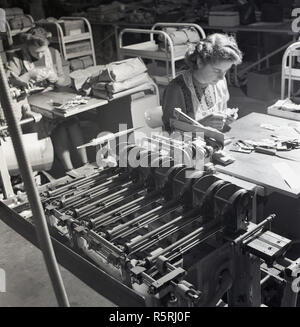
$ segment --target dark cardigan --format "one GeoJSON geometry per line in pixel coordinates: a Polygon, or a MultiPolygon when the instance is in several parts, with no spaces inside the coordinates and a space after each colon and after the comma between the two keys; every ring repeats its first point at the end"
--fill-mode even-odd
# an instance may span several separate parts
{"type": "Polygon", "coordinates": [[[166,130],[169,131],[171,130],[170,123],[170,118],[174,118],[173,112],[174,108],[181,108],[182,112],[194,118],[194,113],[192,101],[192,97],[191,92],[185,83],[183,76],[179,74],[175,79],[171,81],[167,87],[164,92],[163,99],[162,110],[163,108],[163,122],[166,130]]]}

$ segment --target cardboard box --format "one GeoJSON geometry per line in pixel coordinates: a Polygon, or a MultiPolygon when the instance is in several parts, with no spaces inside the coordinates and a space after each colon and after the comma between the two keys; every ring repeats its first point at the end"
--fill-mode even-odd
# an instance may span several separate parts
{"type": "Polygon", "coordinates": [[[80,41],[82,42],[70,43],[66,44],[66,52],[67,54],[71,54],[76,53],[83,52],[91,50],[91,43],[88,41],[80,41]]]}
{"type": "Polygon", "coordinates": [[[247,79],[247,95],[250,97],[261,100],[271,100],[279,94],[280,94],[281,72],[274,69],[267,69],[257,72],[249,72],[247,79]]]}
{"type": "Polygon", "coordinates": [[[71,21],[63,21],[62,24],[63,29],[64,33],[66,36],[77,35],[85,32],[85,30],[84,21],[80,20],[73,20],[71,21]]]}
{"type": "Polygon", "coordinates": [[[11,29],[13,30],[17,29],[21,29],[25,28],[30,27],[32,26],[32,22],[29,17],[25,16],[18,16],[11,19],[9,19],[9,24],[11,29]]]}
{"type": "Polygon", "coordinates": [[[210,12],[209,13],[209,26],[217,26],[232,27],[240,25],[240,19],[239,12],[233,11],[212,11],[210,12]]]}

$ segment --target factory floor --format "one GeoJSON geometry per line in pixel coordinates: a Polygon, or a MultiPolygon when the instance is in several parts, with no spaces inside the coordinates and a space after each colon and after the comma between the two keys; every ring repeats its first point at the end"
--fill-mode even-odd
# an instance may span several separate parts
{"type": "MultiPolygon", "coordinates": [[[[0,267],[6,271],[6,293],[0,293],[0,307],[14,307],[19,306],[23,307],[52,306],[57,306],[55,298],[41,252],[28,242],[0,221],[0,267]]],[[[61,267],[62,278],[64,282],[71,306],[93,306],[102,307],[115,305],[95,292],[65,269],[61,267]]],[[[246,97],[240,89],[234,88],[230,88],[231,99],[229,105],[231,107],[240,107],[240,117],[254,111],[264,113],[270,102],[257,100],[246,97]]]]}
{"type": "MultiPolygon", "coordinates": [[[[6,225],[0,220],[0,268],[5,270],[6,274],[6,293],[0,293],[0,307],[51,307],[58,306],[55,297],[41,252],[35,247],[6,225]]],[[[113,306],[115,305],[94,291],[61,266],[60,269],[71,307],[104,307],[113,306]]]]}

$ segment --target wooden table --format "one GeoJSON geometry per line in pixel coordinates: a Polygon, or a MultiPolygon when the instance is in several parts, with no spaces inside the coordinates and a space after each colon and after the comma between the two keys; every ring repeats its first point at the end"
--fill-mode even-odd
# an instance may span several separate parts
{"type": "Polygon", "coordinates": [[[158,97],[158,91],[157,86],[153,83],[149,81],[140,85],[114,94],[112,98],[108,100],[98,98],[94,97],[88,97],[89,99],[87,104],[82,104],[75,107],[71,108],[66,111],[61,110],[57,109],[53,106],[53,102],[61,103],[63,104],[70,100],[74,99],[78,95],[71,89],[67,88],[67,90],[61,91],[52,91],[31,95],[28,99],[30,105],[33,111],[40,113],[45,116],[52,119],[59,118],[65,118],[70,117],[89,110],[101,107],[118,99],[148,90],[154,90],[158,97]]]}
{"type": "Polygon", "coordinates": [[[48,92],[35,94],[30,96],[28,99],[32,109],[35,112],[41,113],[42,115],[52,119],[57,118],[65,118],[70,117],[89,110],[97,108],[104,105],[108,103],[108,101],[103,99],[94,98],[92,97],[89,99],[87,104],[82,104],[68,110],[64,111],[57,109],[53,106],[53,102],[61,103],[65,103],[70,100],[74,99],[77,94],[73,92],[69,91],[65,91],[61,92],[57,91],[50,91],[48,92]]]}
{"type": "MultiPolygon", "coordinates": [[[[266,191],[270,193],[275,191],[281,194],[284,194],[294,198],[300,198],[300,184],[298,188],[292,189],[287,185],[282,177],[271,164],[284,162],[297,175],[300,171],[300,149],[296,149],[291,151],[281,151],[279,154],[296,158],[299,162],[283,159],[277,157],[253,152],[250,154],[241,153],[229,151],[231,145],[227,145],[225,149],[232,156],[237,160],[226,167],[218,165],[216,167],[218,171],[227,174],[240,178],[264,187],[266,191]]],[[[290,135],[293,138],[300,138],[300,135],[292,128],[295,126],[300,126],[300,123],[290,120],[258,113],[252,113],[232,123],[232,129],[227,134],[228,137],[234,137],[233,142],[239,140],[253,140],[260,141],[264,139],[270,139],[272,134],[290,135]],[[270,124],[274,126],[281,126],[280,131],[272,131],[261,127],[261,124],[270,124]]]]}

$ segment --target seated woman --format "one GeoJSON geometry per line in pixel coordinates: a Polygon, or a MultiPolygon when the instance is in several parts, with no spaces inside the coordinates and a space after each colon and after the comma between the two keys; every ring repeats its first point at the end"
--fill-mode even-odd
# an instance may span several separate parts
{"type": "Polygon", "coordinates": [[[170,82],[165,91],[163,99],[163,121],[167,131],[171,131],[170,122],[170,118],[174,118],[173,113],[174,108],[180,108],[183,112],[203,125],[212,127],[222,131],[225,124],[229,124],[237,117],[232,117],[226,113],[229,96],[225,75],[228,70],[234,65],[240,64],[242,60],[242,54],[238,47],[234,38],[225,34],[220,34],[216,33],[209,36],[198,43],[194,50],[189,51],[186,55],[186,63],[190,68],[170,82]]]}
{"type": "MultiPolygon", "coordinates": [[[[23,42],[21,50],[12,57],[7,66],[8,70],[8,78],[11,85],[16,87],[25,88],[29,88],[35,85],[42,85],[48,89],[63,86],[67,86],[66,79],[63,72],[62,61],[60,54],[56,49],[49,47],[49,43],[48,38],[52,35],[42,28],[39,27],[31,29],[28,33],[21,35],[23,42]]],[[[82,165],[88,164],[87,154],[85,148],[77,150],[77,146],[82,145],[84,141],[79,124],[78,120],[74,118],[63,120],[64,119],[51,120],[43,117],[42,122],[39,127],[39,132],[43,132],[44,136],[50,135],[55,149],[55,153],[61,162],[66,171],[70,171],[74,169],[70,154],[71,145],[75,148],[79,156],[82,165]]]]}

